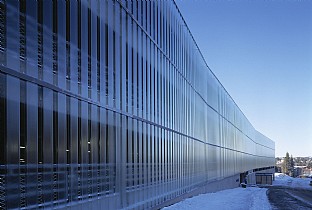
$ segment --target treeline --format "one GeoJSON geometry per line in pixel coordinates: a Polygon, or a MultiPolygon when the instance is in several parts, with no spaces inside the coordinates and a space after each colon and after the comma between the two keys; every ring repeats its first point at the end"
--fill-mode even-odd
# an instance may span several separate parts
{"type": "Polygon", "coordinates": [[[294,157],[295,166],[305,166],[309,169],[312,169],[312,157],[294,157]]]}
{"type": "Polygon", "coordinates": [[[294,157],[287,152],[286,155],[286,157],[276,157],[277,171],[280,172],[284,173],[290,176],[296,176],[300,175],[297,166],[306,167],[306,169],[312,169],[312,158],[311,156],[307,157],[294,157]]]}
{"type": "Polygon", "coordinates": [[[282,165],[282,173],[284,173],[290,176],[294,176],[294,168],[295,164],[294,159],[292,155],[290,156],[288,152],[286,154],[286,158],[285,156],[284,161],[282,165]]]}

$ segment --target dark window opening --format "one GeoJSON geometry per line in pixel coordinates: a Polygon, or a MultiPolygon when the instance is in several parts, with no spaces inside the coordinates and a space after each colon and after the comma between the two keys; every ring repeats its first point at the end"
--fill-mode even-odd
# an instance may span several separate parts
{"type": "Polygon", "coordinates": [[[100,42],[101,42],[100,31],[100,21],[99,12],[98,10],[97,23],[97,100],[100,101],[100,94],[101,96],[100,91],[101,91],[100,88],[100,84],[101,80],[100,79],[100,45],[101,47],[100,42]]]}
{"type": "Polygon", "coordinates": [[[81,140],[82,142],[81,133],[81,100],[78,100],[78,164],[81,164],[82,162],[82,153],[81,149],[82,145],[80,144],[82,144],[81,140]]]}
{"type": "Polygon", "coordinates": [[[66,85],[68,90],[70,90],[70,57],[70,1],[66,1],[66,85]]]}
{"type": "Polygon", "coordinates": [[[93,142],[91,138],[91,104],[88,104],[88,143],[87,141],[88,145],[87,147],[88,149],[88,163],[90,164],[92,163],[91,154],[92,150],[91,152],[91,142],[93,145],[93,142]]]}
{"type": "Polygon", "coordinates": [[[88,97],[91,98],[91,87],[92,89],[91,82],[91,69],[92,71],[91,66],[91,43],[92,45],[91,40],[91,7],[90,9],[91,5],[90,5],[91,3],[89,0],[88,9],[88,97]]]}
{"type": "MultiPolygon", "coordinates": [[[[6,164],[6,144],[7,138],[6,136],[7,126],[6,99],[6,77],[5,75],[0,73],[0,140],[1,138],[0,145],[0,164],[6,164]]],[[[1,174],[5,172],[0,171],[0,175],[1,174]]]]}
{"type": "Polygon", "coordinates": [[[38,164],[43,164],[43,160],[44,156],[43,151],[43,89],[40,85],[38,88],[38,164]]]}
{"type": "Polygon", "coordinates": [[[56,164],[58,163],[58,94],[57,92],[53,92],[53,163],[56,164]]]}
{"type": "Polygon", "coordinates": [[[78,24],[77,28],[78,36],[78,93],[81,94],[81,2],[82,1],[78,0],[78,22],[77,20],[78,24]]]}
{"type": "Polygon", "coordinates": [[[20,86],[20,164],[22,165],[26,164],[27,160],[26,148],[27,144],[27,108],[26,103],[27,105],[26,92],[26,82],[22,80],[21,79],[20,86]]]}
{"type": "Polygon", "coordinates": [[[70,105],[71,105],[70,101],[70,97],[66,96],[66,126],[67,130],[66,128],[67,140],[66,148],[67,160],[67,164],[70,164],[71,162],[71,151],[72,153],[71,148],[71,124],[70,105]]]}

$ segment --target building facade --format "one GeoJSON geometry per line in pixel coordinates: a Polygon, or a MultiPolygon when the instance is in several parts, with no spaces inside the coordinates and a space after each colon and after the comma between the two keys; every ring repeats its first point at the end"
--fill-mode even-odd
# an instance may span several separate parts
{"type": "Polygon", "coordinates": [[[174,1],[78,0],[67,1],[63,0],[0,0],[0,198],[0,208],[77,208],[84,209],[157,208],[167,202],[172,202],[204,186],[234,177],[249,170],[271,169],[275,164],[275,143],[256,131],[208,67],[174,1]]]}

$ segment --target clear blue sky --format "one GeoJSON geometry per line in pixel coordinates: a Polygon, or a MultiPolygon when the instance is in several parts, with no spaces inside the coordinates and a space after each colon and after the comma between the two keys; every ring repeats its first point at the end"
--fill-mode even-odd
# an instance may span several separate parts
{"type": "Polygon", "coordinates": [[[223,85],[256,129],[276,142],[276,157],[284,156],[287,151],[294,156],[312,156],[312,1],[304,0],[270,0],[262,1],[240,0],[236,1],[216,0],[175,0],[207,63],[223,85]]]}

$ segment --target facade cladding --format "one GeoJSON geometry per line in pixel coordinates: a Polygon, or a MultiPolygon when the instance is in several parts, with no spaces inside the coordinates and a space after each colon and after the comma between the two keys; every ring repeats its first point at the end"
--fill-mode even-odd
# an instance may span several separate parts
{"type": "Polygon", "coordinates": [[[178,197],[208,183],[253,169],[269,168],[275,164],[274,142],[257,132],[243,114],[206,64],[174,1],[71,0],[41,0],[0,0],[0,7],[0,162],[0,208],[59,208],[68,207],[85,209],[154,208],[164,202],[178,197]]]}

